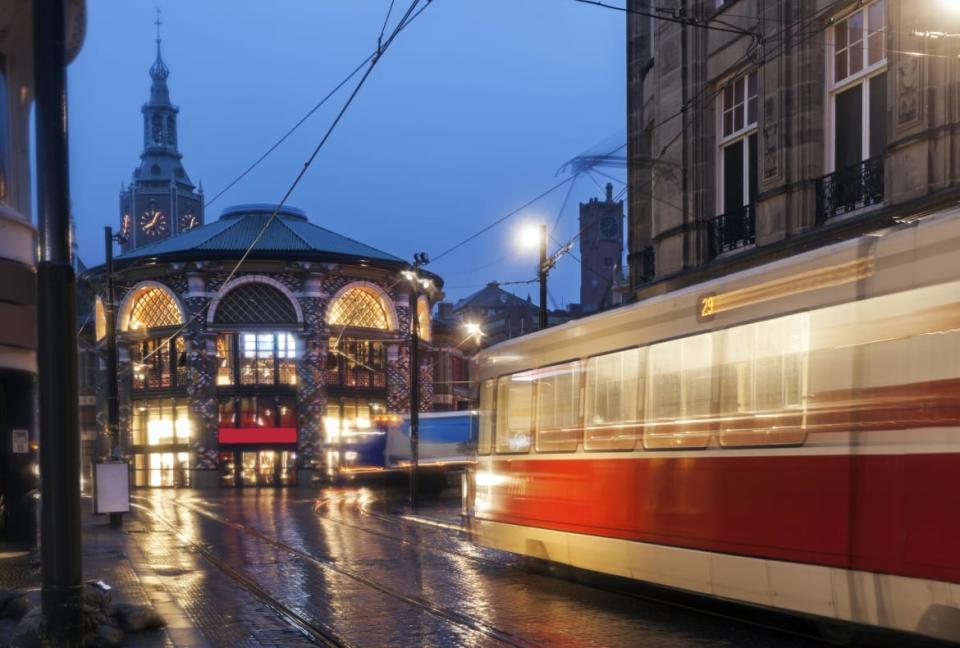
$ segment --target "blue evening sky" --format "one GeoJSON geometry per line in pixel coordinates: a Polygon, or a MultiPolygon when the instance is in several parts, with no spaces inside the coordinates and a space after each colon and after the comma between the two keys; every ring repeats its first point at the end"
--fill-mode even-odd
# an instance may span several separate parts
{"type": "MultiPolygon", "coordinates": [[[[311,221],[404,258],[423,250],[434,256],[563,179],[555,174],[564,161],[625,130],[625,28],[623,14],[564,0],[434,0],[421,17],[402,33],[383,59],[288,203],[306,210],[311,221]]],[[[273,3],[167,0],[158,3],[162,11],[163,58],[171,70],[171,97],[179,108],[179,142],[187,172],[212,197],[263,152],[373,50],[390,0],[287,0],[273,3]]],[[[149,95],[148,69],[154,59],[155,3],[114,0],[89,0],[86,43],[69,70],[72,199],[81,257],[88,266],[102,262],[102,226],[117,225],[120,181],[129,182],[142,146],[141,106],[149,95]]],[[[492,280],[512,281],[533,278],[536,260],[514,244],[521,223],[555,219],[565,193],[561,190],[430,267],[445,279],[448,299],[460,299],[492,280]]],[[[278,201],[346,98],[346,89],[316,114],[251,174],[207,209],[208,223],[230,204],[278,201]]],[[[578,301],[579,267],[569,256],[552,272],[550,292],[558,305],[578,301]]],[[[602,191],[585,175],[577,180],[555,237],[562,242],[576,234],[577,205],[602,191]]],[[[537,294],[534,285],[509,287],[522,296],[537,294]]],[[[391,26],[410,0],[396,0],[391,26]]],[[[624,179],[623,168],[610,173],[624,179]]]]}

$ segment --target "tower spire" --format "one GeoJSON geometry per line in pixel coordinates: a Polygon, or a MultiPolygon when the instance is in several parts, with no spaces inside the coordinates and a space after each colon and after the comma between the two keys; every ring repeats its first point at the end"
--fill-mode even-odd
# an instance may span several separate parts
{"type": "Polygon", "coordinates": [[[160,19],[160,10],[158,6],[156,9],[156,18],[154,22],[156,29],[156,42],[157,50],[155,62],[150,69],[150,76],[155,81],[165,81],[169,74],[169,70],[162,60],[161,51],[161,39],[160,28],[163,23],[160,19]]]}

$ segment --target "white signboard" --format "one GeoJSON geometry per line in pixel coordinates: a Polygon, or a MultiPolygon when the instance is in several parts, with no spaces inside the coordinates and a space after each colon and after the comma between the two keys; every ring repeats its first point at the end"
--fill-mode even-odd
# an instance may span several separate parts
{"type": "Polygon", "coordinates": [[[128,464],[124,462],[107,462],[95,464],[95,492],[94,501],[96,514],[119,513],[126,513],[130,511],[129,478],[128,464]]]}
{"type": "Polygon", "coordinates": [[[17,429],[12,431],[12,452],[15,454],[29,454],[29,430],[17,429]]]}

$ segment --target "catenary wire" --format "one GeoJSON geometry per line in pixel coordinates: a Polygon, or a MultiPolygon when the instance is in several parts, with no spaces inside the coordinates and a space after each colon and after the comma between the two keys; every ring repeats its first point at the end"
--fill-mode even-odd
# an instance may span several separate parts
{"type": "MultiPolygon", "coordinates": [[[[378,55],[370,59],[368,67],[331,124],[286,191],[283,197],[226,278],[221,284],[221,288],[230,281],[256,246],[303,177],[327,141],[379,61],[392,42],[406,26],[433,1],[427,0],[421,9],[414,13],[421,0],[413,0],[404,15],[383,45],[378,55]]],[[[214,299],[210,299],[179,328],[139,361],[143,362],[165,348],[195,320],[209,309],[214,299]]]]}

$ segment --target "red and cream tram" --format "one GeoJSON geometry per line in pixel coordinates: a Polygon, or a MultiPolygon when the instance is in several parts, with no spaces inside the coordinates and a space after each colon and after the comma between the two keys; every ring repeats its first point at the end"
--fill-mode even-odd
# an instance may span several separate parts
{"type": "Polygon", "coordinates": [[[480,407],[479,443],[472,513],[482,544],[580,568],[759,606],[960,641],[960,215],[958,211],[882,231],[496,345],[478,355],[480,407]]]}

